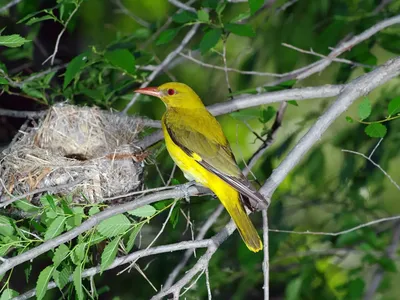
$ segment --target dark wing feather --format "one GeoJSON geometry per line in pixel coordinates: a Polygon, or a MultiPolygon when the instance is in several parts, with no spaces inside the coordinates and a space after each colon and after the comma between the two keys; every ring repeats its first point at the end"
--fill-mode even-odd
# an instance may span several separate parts
{"type": "Polygon", "coordinates": [[[214,118],[202,121],[207,122],[215,122],[214,130],[211,134],[209,131],[201,133],[202,126],[192,126],[191,122],[186,122],[184,117],[180,119],[180,122],[168,122],[168,116],[164,120],[166,128],[173,142],[177,145],[187,154],[195,158],[197,162],[205,168],[213,173],[226,182],[242,194],[242,203],[252,210],[265,209],[269,206],[265,199],[251,184],[243,175],[236,162],[228,143],[225,138],[223,144],[218,140],[223,134],[219,124],[214,118]]]}

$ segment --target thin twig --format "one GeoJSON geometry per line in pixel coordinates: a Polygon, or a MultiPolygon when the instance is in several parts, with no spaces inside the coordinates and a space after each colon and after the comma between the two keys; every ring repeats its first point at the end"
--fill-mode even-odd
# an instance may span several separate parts
{"type": "Polygon", "coordinates": [[[134,14],[124,6],[121,0],[114,0],[114,3],[118,6],[120,10],[119,12],[120,12],[126,15],[132,19],[136,22],[144,27],[149,28],[151,27],[151,24],[148,22],[142,19],[134,14]]]}
{"type": "MultiPolygon", "coordinates": [[[[47,187],[46,187],[29,192],[22,195],[16,196],[10,199],[9,197],[4,196],[0,197],[0,208],[6,207],[7,206],[14,202],[36,194],[45,192],[50,193],[48,192],[54,193],[63,189],[66,189],[77,185],[84,180],[82,178],[66,184],[65,184],[47,187]]],[[[8,190],[3,186],[4,190],[8,192],[8,190]]],[[[3,185],[3,182],[0,178],[0,181],[3,185]]]]}
{"type": "Polygon", "coordinates": [[[144,205],[153,203],[162,200],[174,198],[183,198],[187,194],[192,196],[197,195],[206,190],[198,187],[192,186],[183,190],[183,188],[176,188],[172,190],[163,191],[140,197],[134,201],[110,207],[99,213],[94,215],[89,218],[79,226],[57,237],[47,241],[46,242],[19,255],[8,259],[4,263],[0,265],[0,275],[1,275],[16,266],[35,258],[44,253],[62,244],[75,238],[80,234],[83,233],[97,225],[102,221],[111,217],[140,207],[144,205]]]}
{"type": "MultiPolygon", "coordinates": [[[[188,249],[184,254],[182,259],[179,263],[169,275],[164,285],[163,284],[163,289],[169,289],[172,285],[180,272],[186,265],[189,260],[189,259],[194,252],[194,249],[188,249]]],[[[203,225],[199,231],[198,236],[197,234],[196,240],[202,240],[210,228],[215,222],[218,218],[224,209],[223,205],[219,205],[215,211],[214,211],[203,225]]]]}
{"type": "Polygon", "coordinates": [[[168,0],[168,2],[181,9],[184,10],[190,11],[196,13],[197,11],[193,8],[188,5],[181,2],[177,0],[168,0]]]}
{"type": "Polygon", "coordinates": [[[251,170],[272,144],[274,141],[278,131],[281,126],[285,112],[287,107],[287,102],[282,102],[276,114],[275,120],[273,125],[272,125],[270,133],[267,139],[254,153],[247,164],[244,170],[244,174],[245,173],[251,172],[251,170]]]}
{"type": "Polygon", "coordinates": [[[269,239],[268,220],[267,211],[263,210],[262,212],[263,226],[263,241],[264,245],[263,254],[263,262],[262,267],[264,278],[264,283],[263,287],[264,293],[264,300],[269,300],[269,239]]]}
{"type": "MultiPolygon", "coordinates": [[[[206,240],[196,241],[186,241],[178,243],[168,245],[164,245],[155,247],[149,249],[139,250],[128,255],[116,258],[110,266],[105,270],[110,270],[129,263],[135,260],[139,257],[143,258],[148,256],[165,253],[168,253],[176,251],[181,251],[186,249],[201,248],[206,248],[211,242],[211,238],[206,240]]],[[[84,278],[93,276],[101,272],[101,265],[84,270],[81,277],[84,278]]],[[[13,300],[24,300],[33,297],[36,293],[36,289],[33,289],[25,293],[12,299],[13,300]]],[[[48,284],[47,289],[52,289],[56,287],[54,280],[48,284]]],[[[68,280],[70,282],[74,279],[70,276],[68,280]]]]}
{"type": "MultiPolygon", "coordinates": [[[[139,87],[142,88],[147,87],[162,70],[180,53],[189,42],[195,34],[198,29],[200,25],[201,24],[195,24],[188,32],[179,45],[174,51],[170,52],[166,58],[163,61],[147,78],[147,80],[139,87]]],[[[134,104],[138,98],[140,94],[136,93],[126,107],[124,108],[123,113],[127,113],[128,111],[134,104]]]]}
{"type": "Polygon", "coordinates": [[[372,160],[370,156],[369,157],[359,152],[348,150],[342,149],[342,152],[345,152],[354,154],[362,157],[366,159],[381,171],[400,192],[400,186],[381,166],[372,160]]]}
{"type": "Polygon", "coordinates": [[[348,64],[353,66],[362,67],[366,68],[373,69],[376,67],[374,66],[365,64],[357,63],[359,62],[354,62],[350,60],[338,58],[329,58],[329,57],[315,52],[311,49],[310,51],[302,49],[286,43],[282,43],[282,45],[289,48],[299,52],[302,53],[308,54],[327,59],[329,59],[334,62],[336,62],[348,64]]]}
{"type": "MultiPolygon", "coordinates": [[[[367,286],[368,287],[364,297],[365,300],[371,300],[376,298],[375,295],[376,292],[379,287],[384,275],[384,270],[381,265],[377,266],[372,276],[372,278],[370,282],[367,286]]],[[[397,249],[398,249],[400,238],[400,221],[396,222],[393,228],[392,240],[386,250],[385,257],[386,257],[393,260],[396,254],[397,249]]]]}
{"type": "Polygon", "coordinates": [[[6,10],[12,7],[13,6],[14,6],[21,2],[23,0],[14,0],[12,1],[11,1],[7,4],[4,6],[0,8],[0,13],[1,13],[6,10]]]}
{"type": "Polygon", "coordinates": [[[69,23],[74,15],[78,10],[82,2],[81,1],[77,3],[75,8],[71,13],[65,23],[63,28],[57,38],[54,50],[52,55],[51,55],[41,64],[45,64],[50,58],[50,65],[53,66],[56,55],[58,51],[60,41],[62,36],[66,30],[69,23]]]}
{"type": "MultiPolygon", "coordinates": [[[[160,230],[154,238],[149,244],[146,248],[146,250],[150,249],[152,246],[162,234],[171,216],[173,210],[177,202],[178,201],[174,201],[170,209],[166,219],[162,225],[161,229],[160,230]]],[[[137,259],[132,262],[128,267],[121,271],[116,275],[118,275],[122,274],[125,270],[129,269],[134,265],[135,265],[140,256],[138,256],[137,259]]]]}
{"type": "Polygon", "coordinates": [[[378,224],[391,221],[400,220],[400,215],[395,216],[387,217],[386,217],[378,219],[358,225],[354,227],[342,231],[334,232],[325,232],[303,231],[295,231],[287,230],[273,229],[269,229],[270,232],[285,233],[303,235],[312,235],[333,236],[338,236],[352,232],[358,230],[362,228],[369,227],[378,224]]]}

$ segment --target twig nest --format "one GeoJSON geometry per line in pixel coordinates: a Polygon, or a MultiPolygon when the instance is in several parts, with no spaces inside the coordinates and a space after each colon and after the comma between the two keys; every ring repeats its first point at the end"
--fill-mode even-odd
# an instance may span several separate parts
{"type": "Polygon", "coordinates": [[[4,181],[0,187],[0,195],[11,194],[18,195],[27,193],[38,189],[49,188],[51,192],[63,195],[73,193],[75,201],[82,202],[101,202],[104,198],[122,195],[137,190],[141,184],[143,169],[143,161],[146,155],[135,145],[138,141],[138,135],[143,129],[142,120],[102,111],[96,108],[80,107],[69,105],[58,105],[51,108],[45,118],[32,127],[22,128],[9,147],[3,151],[1,159],[0,178],[4,181]],[[64,185],[60,190],[56,187],[60,185],[64,185]]]}

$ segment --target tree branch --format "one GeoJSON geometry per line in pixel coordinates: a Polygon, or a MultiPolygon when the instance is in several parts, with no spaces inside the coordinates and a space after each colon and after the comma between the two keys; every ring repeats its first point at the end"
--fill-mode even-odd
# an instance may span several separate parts
{"type": "MultiPolygon", "coordinates": [[[[208,246],[212,241],[210,238],[205,240],[195,241],[185,241],[173,244],[168,245],[164,245],[142,250],[136,251],[128,255],[120,257],[117,257],[114,261],[106,270],[110,270],[129,263],[138,259],[149,256],[158,254],[167,253],[188,249],[199,248],[204,248],[208,246]]],[[[97,266],[84,270],[82,273],[82,278],[91,277],[101,272],[101,266],[97,266]]],[[[36,288],[14,298],[11,300],[23,300],[28,299],[36,295],[36,288]]],[[[54,280],[48,284],[47,289],[52,289],[56,287],[54,280]]],[[[69,282],[73,281],[72,275],[69,278],[69,282]]]]}
{"type": "MultiPolygon", "coordinates": [[[[0,266],[0,275],[1,275],[16,266],[33,259],[46,252],[60,245],[73,239],[79,235],[99,224],[102,221],[112,216],[126,212],[140,207],[144,205],[153,203],[162,200],[173,198],[184,198],[186,191],[182,188],[175,188],[177,189],[163,191],[140,197],[134,201],[111,207],[91,217],[79,226],[65,233],[19,255],[5,260],[0,266]]],[[[191,186],[186,192],[191,196],[198,195],[206,190],[203,188],[191,186]]]]}
{"type": "Polygon", "coordinates": [[[321,136],[336,119],[358,98],[371,92],[372,90],[400,74],[400,57],[390,60],[383,65],[372,71],[350,82],[343,90],[337,99],[324,114],[319,117],[317,121],[301,139],[276,169],[272,173],[261,189],[261,193],[267,198],[270,198],[275,190],[288,174],[300,161],[308,151],[321,137],[321,136]]]}

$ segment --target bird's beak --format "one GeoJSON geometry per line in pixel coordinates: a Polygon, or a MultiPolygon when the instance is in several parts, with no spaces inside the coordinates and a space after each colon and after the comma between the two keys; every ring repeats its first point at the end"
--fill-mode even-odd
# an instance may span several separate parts
{"type": "Polygon", "coordinates": [[[153,96],[160,98],[161,97],[161,93],[158,89],[157,87],[146,87],[144,88],[140,88],[135,90],[134,92],[148,95],[153,96]]]}

